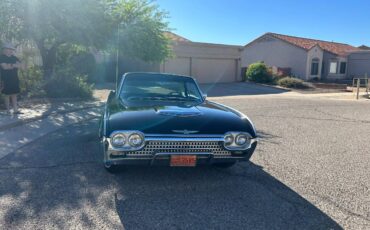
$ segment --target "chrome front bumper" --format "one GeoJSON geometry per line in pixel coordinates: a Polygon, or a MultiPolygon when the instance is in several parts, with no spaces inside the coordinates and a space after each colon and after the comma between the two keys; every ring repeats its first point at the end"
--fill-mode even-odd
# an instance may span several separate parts
{"type": "Polygon", "coordinates": [[[251,139],[251,142],[247,149],[236,151],[232,151],[228,150],[223,147],[223,137],[217,136],[198,136],[194,137],[182,136],[156,136],[158,137],[148,136],[150,137],[145,137],[146,143],[142,149],[137,151],[123,151],[110,145],[110,142],[108,138],[103,138],[102,144],[104,155],[104,162],[111,164],[143,164],[154,165],[161,164],[168,165],[171,155],[197,155],[197,164],[208,164],[249,160],[255,149],[257,144],[257,138],[251,139]]]}

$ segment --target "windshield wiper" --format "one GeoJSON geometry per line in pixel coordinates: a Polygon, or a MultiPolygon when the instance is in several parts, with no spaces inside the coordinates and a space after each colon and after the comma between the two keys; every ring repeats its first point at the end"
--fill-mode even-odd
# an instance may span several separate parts
{"type": "Polygon", "coordinates": [[[195,101],[199,101],[199,99],[191,98],[176,97],[170,96],[160,97],[162,96],[153,96],[149,97],[141,96],[131,96],[126,98],[123,100],[130,101],[148,101],[152,100],[159,101],[191,101],[191,102],[195,101]]]}
{"type": "Polygon", "coordinates": [[[198,101],[198,99],[188,98],[178,97],[174,97],[168,96],[164,98],[168,100],[179,101],[198,101]]]}
{"type": "Polygon", "coordinates": [[[131,97],[124,98],[124,100],[131,101],[138,100],[142,101],[143,100],[161,100],[161,98],[159,97],[153,97],[137,96],[129,96],[131,97]]]}

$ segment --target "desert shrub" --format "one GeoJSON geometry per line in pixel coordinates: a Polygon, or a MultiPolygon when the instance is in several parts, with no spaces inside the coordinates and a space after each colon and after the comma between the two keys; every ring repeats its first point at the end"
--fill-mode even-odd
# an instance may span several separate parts
{"type": "Polygon", "coordinates": [[[247,80],[259,83],[273,83],[273,77],[270,70],[268,68],[263,62],[258,62],[249,65],[246,74],[246,78],[247,80]]]}
{"type": "Polygon", "coordinates": [[[310,85],[306,83],[300,79],[291,77],[285,77],[283,78],[282,78],[277,81],[278,85],[283,86],[281,87],[292,88],[303,89],[310,88],[310,85]]]}
{"type": "Polygon", "coordinates": [[[22,70],[19,71],[19,75],[20,83],[21,94],[29,98],[37,97],[41,97],[45,96],[46,93],[43,89],[43,73],[41,68],[37,66],[31,66],[26,69],[22,70]]]}
{"type": "Polygon", "coordinates": [[[93,91],[93,85],[88,83],[87,82],[87,76],[74,73],[73,71],[67,69],[63,70],[58,70],[52,77],[52,78],[48,80],[44,86],[44,89],[48,97],[55,98],[76,98],[91,99],[93,91]]]}

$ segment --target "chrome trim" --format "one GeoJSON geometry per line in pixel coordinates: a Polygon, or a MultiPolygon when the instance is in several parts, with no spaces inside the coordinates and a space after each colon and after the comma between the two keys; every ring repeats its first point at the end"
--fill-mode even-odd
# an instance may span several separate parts
{"type": "Polygon", "coordinates": [[[103,117],[103,136],[105,137],[107,133],[106,132],[107,128],[108,114],[107,104],[109,103],[106,103],[105,106],[105,111],[103,117]]]}
{"type": "Polygon", "coordinates": [[[223,143],[223,138],[216,137],[212,138],[213,137],[203,138],[195,138],[187,137],[189,138],[168,137],[162,137],[164,138],[156,137],[148,137],[144,139],[147,141],[165,141],[182,142],[213,142],[211,141],[217,142],[215,141],[219,142],[222,141],[223,143]]]}
{"type": "Polygon", "coordinates": [[[155,157],[162,156],[180,155],[198,155],[196,156],[206,155],[211,156],[209,155],[214,155],[213,153],[209,152],[199,152],[185,153],[187,152],[181,153],[177,153],[163,152],[161,153],[157,153],[153,156],[155,157]]]}
{"type": "Polygon", "coordinates": [[[189,130],[186,129],[182,130],[172,130],[172,132],[177,133],[183,134],[185,135],[194,134],[200,132],[197,130],[189,130]]]}
{"type": "Polygon", "coordinates": [[[110,157],[109,156],[108,150],[109,142],[105,136],[103,136],[103,138],[101,140],[101,147],[103,151],[103,152],[104,157],[103,155],[104,160],[102,161],[106,162],[108,161],[110,157]]]}
{"type": "Polygon", "coordinates": [[[168,137],[175,138],[209,138],[223,138],[223,135],[213,134],[200,134],[194,135],[176,134],[145,134],[145,137],[148,138],[157,138],[155,137],[162,138],[168,137]]]}
{"type": "Polygon", "coordinates": [[[207,99],[203,97],[203,93],[204,94],[200,87],[199,86],[197,81],[192,77],[191,77],[193,80],[198,90],[198,93],[201,95],[202,101],[203,104],[206,100],[207,99]]]}
{"type": "Polygon", "coordinates": [[[122,86],[125,78],[128,73],[126,73],[122,75],[121,81],[119,86],[116,90],[116,97],[118,101],[120,99],[120,95],[119,97],[121,90],[122,86]]]}
{"type": "Polygon", "coordinates": [[[183,154],[188,153],[211,153],[218,157],[228,157],[232,156],[232,152],[224,148],[222,138],[165,138],[146,138],[146,142],[144,147],[140,150],[132,151],[124,149],[115,148],[109,145],[108,154],[110,158],[111,154],[119,158],[134,157],[153,157],[154,154],[159,153],[179,153],[183,154]]]}

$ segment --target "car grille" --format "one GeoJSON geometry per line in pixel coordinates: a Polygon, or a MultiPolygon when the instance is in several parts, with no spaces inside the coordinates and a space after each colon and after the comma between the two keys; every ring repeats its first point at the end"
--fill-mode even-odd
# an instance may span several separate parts
{"type": "Polygon", "coordinates": [[[143,149],[139,151],[127,152],[125,156],[151,156],[157,153],[213,153],[214,157],[222,157],[231,156],[231,152],[224,149],[221,142],[217,141],[148,141],[143,149]]]}

